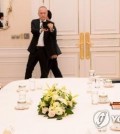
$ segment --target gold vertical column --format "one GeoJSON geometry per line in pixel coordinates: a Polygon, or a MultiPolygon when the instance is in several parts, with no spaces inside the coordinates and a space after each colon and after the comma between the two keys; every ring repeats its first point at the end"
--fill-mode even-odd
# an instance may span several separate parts
{"type": "Polygon", "coordinates": [[[90,38],[90,33],[86,32],[85,35],[85,42],[86,48],[85,46],[86,50],[85,48],[86,51],[85,55],[86,59],[90,59],[90,49],[91,45],[90,38]]]}
{"type": "Polygon", "coordinates": [[[84,59],[84,33],[80,33],[80,59],[84,59]]]}

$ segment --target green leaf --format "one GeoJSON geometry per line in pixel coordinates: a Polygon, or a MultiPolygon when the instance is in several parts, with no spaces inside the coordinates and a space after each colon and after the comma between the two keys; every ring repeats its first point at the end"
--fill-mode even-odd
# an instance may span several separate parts
{"type": "Polygon", "coordinates": [[[62,116],[57,116],[57,120],[61,120],[63,116],[61,115],[62,116]]]}
{"type": "Polygon", "coordinates": [[[70,93],[69,95],[69,99],[71,102],[72,98],[72,95],[70,93]]]}
{"type": "Polygon", "coordinates": [[[66,108],[66,113],[69,114],[73,114],[72,110],[70,108],[66,108]]]}

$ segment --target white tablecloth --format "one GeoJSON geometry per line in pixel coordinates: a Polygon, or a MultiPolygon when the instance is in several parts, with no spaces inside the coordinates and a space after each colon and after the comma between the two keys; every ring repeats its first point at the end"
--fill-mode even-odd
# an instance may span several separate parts
{"type": "MultiPolygon", "coordinates": [[[[14,134],[97,134],[98,132],[93,122],[93,117],[95,113],[99,110],[102,110],[107,109],[110,113],[111,114],[119,114],[120,116],[120,111],[118,110],[112,110],[109,104],[108,103],[104,104],[92,105],[91,102],[91,96],[89,92],[88,94],[88,79],[86,78],[49,78],[45,79],[35,79],[35,91],[30,91],[27,93],[28,101],[31,97],[32,103],[27,110],[16,110],[15,107],[17,104],[18,96],[18,92],[15,92],[18,90],[18,86],[22,83],[26,84],[26,89],[30,89],[30,81],[28,80],[21,80],[12,82],[7,85],[1,90],[0,91],[0,134],[3,134],[3,130],[9,126],[11,126],[14,131],[14,134]],[[78,98],[76,99],[77,103],[77,104],[74,110],[73,109],[74,114],[68,116],[62,119],[63,120],[49,119],[41,115],[38,115],[37,108],[38,104],[43,93],[47,86],[48,85],[50,86],[54,84],[57,83],[60,87],[65,86],[72,92],[73,95],[78,94],[78,98]]],[[[114,88],[109,88],[103,89],[106,91],[109,96],[109,100],[112,101],[120,101],[120,84],[114,84],[114,88]]],[[[107,131],[106,134],[113,134],[118,132],[114,131],[110,130],[111,121],[107,127],[107,131]]]]}

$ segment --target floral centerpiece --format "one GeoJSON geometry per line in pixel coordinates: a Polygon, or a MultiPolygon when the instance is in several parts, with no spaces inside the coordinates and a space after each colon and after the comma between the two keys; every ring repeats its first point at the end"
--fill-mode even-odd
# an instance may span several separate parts
{"type": "Polygon", "coordinates": [[[66,87],[58,88],[57,85],[53,85],[52,87],[48,87],[48,88],[41,99],[38,106],[38,114],[46,116],[49,118],[57,118],[59,120],[66,116],[70,114],[73,114],[73,111],[72,111],[76,104],[75,98],[77,97],[75,96],[73,96],[70,91],[67,90],[66,87]]]}

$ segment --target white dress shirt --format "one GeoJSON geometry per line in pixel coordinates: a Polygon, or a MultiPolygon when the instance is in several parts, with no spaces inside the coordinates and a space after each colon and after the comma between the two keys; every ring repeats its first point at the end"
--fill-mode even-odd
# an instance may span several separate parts
{"type": "MultiPolygon", "coordinates": [[[[44,42],[43,38],[44,34],[44,31],[41,32],[41,30],[40,30],[40,34],[37,46],[44,46],[44,42]]],[[[40,21],[40,28],[42,28],[43,24],[42,25],[42,21],[40,21]]]]}
{"type": "Polygon", "coordinates": [[[0,22],[3,24],[3,28],[4,26],[3,19],[2,21],[0,18],[0,22]]]}

